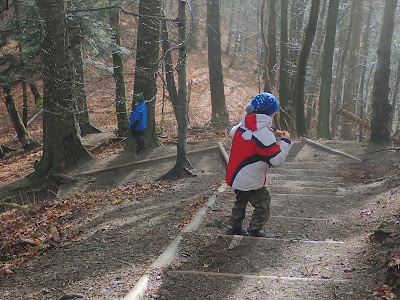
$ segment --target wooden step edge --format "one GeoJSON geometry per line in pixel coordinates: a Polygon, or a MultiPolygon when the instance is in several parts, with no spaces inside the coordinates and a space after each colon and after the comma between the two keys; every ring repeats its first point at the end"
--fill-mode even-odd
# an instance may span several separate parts
{"type": "MultiPolygon", "coordinates": [[[[329,181],[334,181],[334,183],[339,183],[344,182],[343,179],[343,178],[335,176],[331,176],[313,175],[306,175],[305,178],[309,180],[297,180],[303,182],[303,181],[307,182],[310,181],[312,182],[314,178],[320,178],[329,181]]],[[[268,173],[268,177],[272,177],[272,179],[277,180],[277,179],[281,180],[283,180],[276,177],[298,177],[298,174],[293,174],[273,173],[268,173]]],[[[291,181],[296,182],[296,180],[286,179],[291,181]]]]}
{"type": "Polygon", "coordinates": [[[306,186],[293,186],[277,185],[272,184],[268,185],[268,188],[275,189],[273,188],[296,189],[302,189],[311,190],[328,191],[338,191],[338,188],[332,187],[324,187],[306,186]]]}
{"type": "Polygon", "coordinates": [[[218,272],[192,271],[168,270],[168,273],[180,275],[197,275],[217,277],[238,278],[260,279],[283,280],[293,281],[316,282],[324,282],[343,283],[349,280],[341,279],[322,278],[302,277],[296,277],[268,275],[253,275],[247,274],[225,273],[218,272]]]}
{"type": "MultiPolygon", "coordinates": [[[[270,218],[287,219],[299,220],[310,221],[315,221],[328,222],[332,220],[333,219],[323,218],[319,218],[305,217],[289,216],[275,215],[271,215],[270,218]]],[[[337,220],[336,218],[335,221],[337,220]]]]}
{"type": "MultiPolygon", "coordinates": [[[[315,198],[324,198],[339,199],[343,199],[343,201],[346,197],[345,196],[333,195],[326,195],[310,194],[306,194],[288,193],[278,193],[274,192],[273,195],[273,197],[277,197],[281,196],[288,197],[300,197],[302,198],[306,197],[315,198]]],[[[271,201],[274,202],[274,200],[271,201]]]]}
{"type": "MultiPolygon", "coordinates": [[[[284,238],[275,237],[275,238],[253,237],[249,236],[233,235],[218,234],[218,236],[225,237],[232,237],[235,241],[239,242],[243,239],[259,239],[267,241],[278,241],[294,243],[302,243],[321,244],[347,244],[347,241],[329,239],[321,240],[306,240],[302,239],[284,238]]],[[[215,235],[191,232],[190,234],[197,236],[208,237],[215,237],[215,235]]]]}

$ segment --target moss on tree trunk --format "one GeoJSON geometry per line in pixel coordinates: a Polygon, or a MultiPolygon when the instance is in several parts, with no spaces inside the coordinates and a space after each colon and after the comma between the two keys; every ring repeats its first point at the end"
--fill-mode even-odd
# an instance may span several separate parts
{"type": "Polygon", "coordinates": [[[31,138],[22,121],[19,114],[9,86],[3,86],[3,90],[5,94],[5,104],[11,120],[20,142],[24,150],[31,150],[36,148],[40,145],[35,140],[31,138]]]}

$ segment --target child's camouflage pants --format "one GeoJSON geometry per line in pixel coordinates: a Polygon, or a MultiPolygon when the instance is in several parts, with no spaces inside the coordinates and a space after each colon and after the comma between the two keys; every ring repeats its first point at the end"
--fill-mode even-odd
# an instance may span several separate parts
{"type": "Polygon", "coordinates": [[[249,201],[254,208],[254,209],[250,223],[248,229],[251,230],[260,230],[267,222],[270,216],[270,207],[271,197],[268,188],[264,187],[257,190],[246,191],[236,190],[234,191],[236,195],[236,201],[235,201],[230,220],[231,225],[235,228],[241,228],[245,216],[246,207],[249,201]]]}

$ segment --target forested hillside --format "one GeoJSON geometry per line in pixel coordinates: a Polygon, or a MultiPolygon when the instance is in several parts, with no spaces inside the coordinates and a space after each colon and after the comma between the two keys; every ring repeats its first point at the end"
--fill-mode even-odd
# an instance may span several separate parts
{"type": "MultiPolygon", "coordinates": [[[[400,143],[399,87],[400,83],[400,22],[398,0],[189,0],[0,0],[0,183],[0,226],[0,261],[4,278],[8,278],[30,259],[51,251],[59,241],[67,243],[85,240],[94,232],[101,231],[95,221],[108,210],[116,214],[115,205],[135,206],[168,193],[174,201],[174,209],[159,208],[160,215],[170,217],[168,231],[153,248],[157,251],[191,219],[223,176],[225,165],[210,154],[211,162],[204,161],[217,142],[222,141],[229,153],[229,129],[240,121],[253,97],[262,92],[274,93],[279,102],[279,113],[274,117],[273,130],[287,130],[298,144],[304,137],[324,143],[353,143],[370,150],[382,168],[371,167],[373,159],[368,157],[366,166],[357,164],[355,173],[338,176],[361,184],[372,178],[380,182],[390,177],[390,187],[398,187],[398,147],[400,143]],[[139,139],[128,125],[137,95],[142,95],[148,115],[144,133],[145,149],[139,149],[139,139]],[[150,162],[151,168],[102,174],[99,170],[140,161],[150,162]],[[175,195],[175,190],[194,184],[195,200],[175,195]],[[166,164],[160,157],[174,158],[174,165],[166,164]],[[191,203],[179,203],[179,197],[191,203]],[[184,179],[184,183],[169,180],[184,179]],[[89,212],[87,220],[82,214],[89,212]]],[[[387,296],[395,285],[388,285],[380,295],[387,296]]],[[[157,231],[149,222],[148,226],[156,237],[157,231]]]]}
{"type": "MultiPolygon", "coordinates": [[[[166,135],[165,129],[177,126],[164,126],[167,121],[175,123],[170,103],[175,101],[168,86],[169,64],[175,76],[175,86],[184,90],[189,113],[189,125],[198,126],[215,125],[219,109],[226,109],[232,123],[236,122],[245,104],[258,92],[270,91],[276,94],[281,104],[281,115],[276,125],[300,136],[316,136],[324,138],[339,138],[369,142],[372,124],[372,142],[387,144],[398,139],[398,56],[398,19],[394,18],[397,1],[326,1],[261,1],[217,1],[208,5],[199,1],[185,1],[185,25],[183,37],[179,37],[178,4],[171,0],[145,4],[138,1],[78,1],[65,3],[52,0],[42,9],[33,2],[23,1],[5,2],[2,14],[2,96],[7,109],[3,109],[1,144],[7,148],[28,150],[47,143],[42,137],[41,115],[28,125],[28,121],[38,112],[46,95],[43,89],[43,74],[47,79],[57,75],[64,80],[77,104],[67,107],[78,112],[75,116],[81,136],[100,130],[126,135],[126,124],[135,89],[146,91],[143,87],[154,86],[145,95],[157,129],[148,131],[147,140],[166,135]],[[53,6],[49,15],[49,24],[59,17],[58,24],[63,23],[69,35],[54,44],[71,43],[72,52],[46,44],[46,38],[50,36],[52,27],[46,28],[46,8],[53,6]],[[65,51],[66,67],[77,70],[69,80],[51,57],[65,51]],[[222,59],[224,85],[215,88],[218,61],[210,61],[210,72],[207,57],[213,58],[220,55],[222,59]],[[185,60],[186,84],[179,84],[180,54],[185,60]],[[146,57],[146,44],[150,45],[149,49],[159,49],[154,58],[146,57]],[[54,14],[56,5],[67,13],[54,14]],[[220,11],[217,21],[211,12],[220,11]],[[140,19],[147,29],[141,32],[140,19]],[[167,39],[166,48],[161,44],[162,38],[167,39]],[[172,54],[172,62],[168,63],[168,54],[172,54]],[[140,73],[143,66],[148,74],[140,73]],[[140,9],[145,13],[142,19],[140,9]],[[160,34],[161,27],[166,34],[160,34]],[[46,67],[46,57],[50,58],[46,67]]],[[[77,154],[70,153],[62,162],[55,158],[54,164],[69,165],[77,154]]],[[[57,86],[47,102],[62,101],[54,99],[57,86]]],[[[48,156],[45,149],[45,154],[39,165],[43,165],[48,156]]],[[[40,159],[42,153],[37,153],[35,159],[40,159]]],[[[50,143],[57,137],[50,137],[50,143]]]]}

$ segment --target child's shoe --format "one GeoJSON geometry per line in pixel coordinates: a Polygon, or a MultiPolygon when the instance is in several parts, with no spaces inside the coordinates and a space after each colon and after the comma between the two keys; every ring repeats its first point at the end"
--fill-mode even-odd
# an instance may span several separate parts
{"type": "Polygon", "coordinates": [[[256,230],[248,230],[248,232],[249,236],[256,237],[271,238],[275,238],[275,235],[271,234],[269,234],[265,233],[258,229],[256,230]]]}
{"type": "Polygon", "coordinates": [[[239,228],[235,228],[231,225],[228,225],[226,231],[226,235],[236,235],[249,236],[249,235],[248,231],[244,228],[243,227],[239,228]]]}

